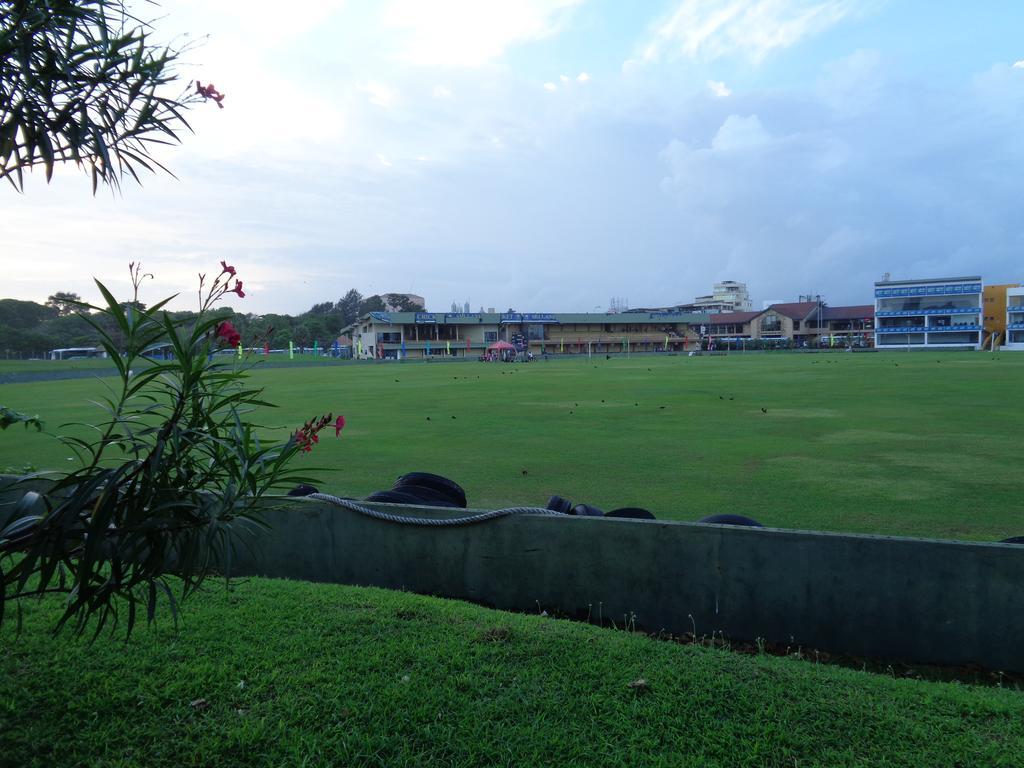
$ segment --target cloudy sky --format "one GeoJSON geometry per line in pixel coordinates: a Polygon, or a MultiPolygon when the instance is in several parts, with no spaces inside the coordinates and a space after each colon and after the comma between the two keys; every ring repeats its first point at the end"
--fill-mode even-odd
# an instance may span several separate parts
{"type": "Polygon", "coordinates": [[[870,301],[872,281],[881,278],[981,274],[988,283],[1024,280],[1024,4],[1017,0],[646,0],[302,0],[163,0],[157,26],[163,38],[197,42],[182,76],[213,83],[226,94],[225,109],[201,104],[189,114],[196,133],[161,157],[179,178],[156,176],[92,198],[87,176],[66,168],[48,187],[37,173],[23,195],[0,190],[2,296],[40,300],[59,289],[94,297],[91,274],[124,291],[127,261],[140,259],[159,280],[149,297],[192,289],[195,275],[224,259],[237,267],[249,293],[244,309],[296,313],[355,287],[365,294],[391,291],[423,294],[430,309],[445,310],[452,302],[523,311],[593,311],[619,296],[635,307],[687,302],[722,278],[746,281],[756,302],[821,292],[832,305],[870,301]]]}

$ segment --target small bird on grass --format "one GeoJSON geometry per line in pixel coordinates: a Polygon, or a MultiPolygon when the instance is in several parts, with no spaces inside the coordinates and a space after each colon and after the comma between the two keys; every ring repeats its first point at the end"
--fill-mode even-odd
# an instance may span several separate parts
{"type": "Polygon", "coordinates": [[[719,399],[722,400],[726,399],[721,395],[719,395],[719,399]]]}
{"type": "Polygon", "coordinates": [[[432,420],[431,419],[431,417],[427,416],[426,419],[428,421],[432,420]]]}
{"type": "Polygon", "coordinates": [[[658,407],[660,408],[658,409],[664,409],[667,407],[663,405],[662,405],[658,407]]]}
{"type": "Polygon", "coordinates": [[[456,417],[457,416],[453,415],[452,414],[451,419],[456,419],[456,417]]]}
{"type": "Polygon", "coordinates": [[[767,413],[767,409],[763,407],[761,408],[761,412],[765,414],[767,413]]]}
{"type": "Polygon", "coordinates": [[[525,469],[523,469],[522,468],[521,473],[523,476],[527,476],[528,475],[528,471],[525,469]]]}

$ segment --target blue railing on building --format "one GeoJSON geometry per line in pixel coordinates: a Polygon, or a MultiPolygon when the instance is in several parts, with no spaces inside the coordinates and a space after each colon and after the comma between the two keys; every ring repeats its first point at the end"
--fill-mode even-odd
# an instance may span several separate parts
{"type": "Polygon", "coordinates": [[[949,308],[906,310],[876,311],[876,317],[913,316],[934,315],[975,314],[981,312],[980,307],[974,307],[970,308],[949,308]]]}
{"type": "Polygon", "coordinates": [[[875,289],[876,298],[915,296],[930,296],[976,294],[981,294],[983,285],[979,284],[967,284],[893,288],[875,289]]]}
{"type": "Polygon", "coordinates": [[[972,324],[960,324],[962,325],[940,326],[934,326],[880,327],[876,329],[876,333],[884,334],[887,333],[937,333],[960,332],[969,332],[982,330],[981,326],[972,324]]]}

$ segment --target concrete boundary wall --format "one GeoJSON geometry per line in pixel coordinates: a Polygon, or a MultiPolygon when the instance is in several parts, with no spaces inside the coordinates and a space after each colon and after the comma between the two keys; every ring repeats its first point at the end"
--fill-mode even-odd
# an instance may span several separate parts
{"type": "MultiPolygon", "coordinates": [[[[462,527],[422,528],[378,521],[322,502],[294,499],[266,510],[272,530],[258,536],[259,557],[243,554],[234,564],[234,573],[393,588],[472,601],[495,607],[523,611],[549,610],[583,618],[600,614],[620,624],[631,616],[645,630],[706,635],[721,633],[734,640],[763,640],[835,653],[907,659],[916,663],[977,664],[1003,671],[1024,671],[1024,546],[707,525],[678,522],[524,515],[462,527]]],[[[374,504],[370,506],[412,516],[454,517],[452,510],[374,504]]]]}
{"type": "MultiPolygon", "coordinates": [[[[715,632],[737,641],[763,640],[835,653],[903,659],[917,663],[978,664],[997,670],[1024,672],[1024,546],[607,518],[520,515],[468,526],[429,528],[383,522],[319,501],[280,498],[263,501],[268,529],[257,534],[253,552],[240,548],[230,569],[235,574],[384,587],[472,601],[493,607],[530,612],[544,610],[621,622],[633,618],[640,629],[709,636],[715,632]]],[[[418,517],[450,517],[466,515],[466,510],[367,504],[389,512],[418,517]]],[[[0,520],[22,491],[3,487],[10,478],[0,478],[0,520]]]]}

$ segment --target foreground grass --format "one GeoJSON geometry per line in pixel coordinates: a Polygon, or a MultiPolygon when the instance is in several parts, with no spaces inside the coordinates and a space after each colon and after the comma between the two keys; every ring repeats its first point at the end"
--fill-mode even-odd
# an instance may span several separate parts
{"type": "MultiPolygon", "coordinates": [[[[253,374],[279,408],[257,416],[283,436],[310,417],[326,411],[343,412],[349,423],[340,440],[326,440],[302,462],[323,467],[321,488],[343,495],[362,496],[389,486],[400,473],[418,469],[451,476],[467,489],[471,507],[543,504],[552,493],[603,507],[643,506],[662,518],[692,520],[717,512],[738,512],[777,527],[985,540],[1024,534],[1024,475],[1018,468],[1024,409],[1017,406],[1024,381],[1024,353],[884,353],[866,354],[756,354],[721,357],[651,357],[576,359],[525,364],[364,364],[265,369],[253,374]]],[[[87,402],[100,393],[104,382],[85,380],[0,385],[0,403],[42,416],[55,433],[63,421],[96,420],[98,411],[87,402]]],[[[70,467],[69,453],[50,436],[10,430],[0,434],[0,466],[70,467]]]]}
{"type": "Polygon", "coordinates": [[[0,634],[0,765],[7,766],[419,766],[545,765],[630,766],[1018,766],[1024,764],[1024,694],[1016,691],[891,678],[800,661],[673,644],[578,623],[504,613],[462,603],[381,590],[256,579],[227,591],[215,584],[188,605],[181,630],[139,628],[127,643],[105,634],[94,643],[48,634],[60,607],[56,601],[30,604],[23,634],[15,636],[9,623],[0,634]]]}

